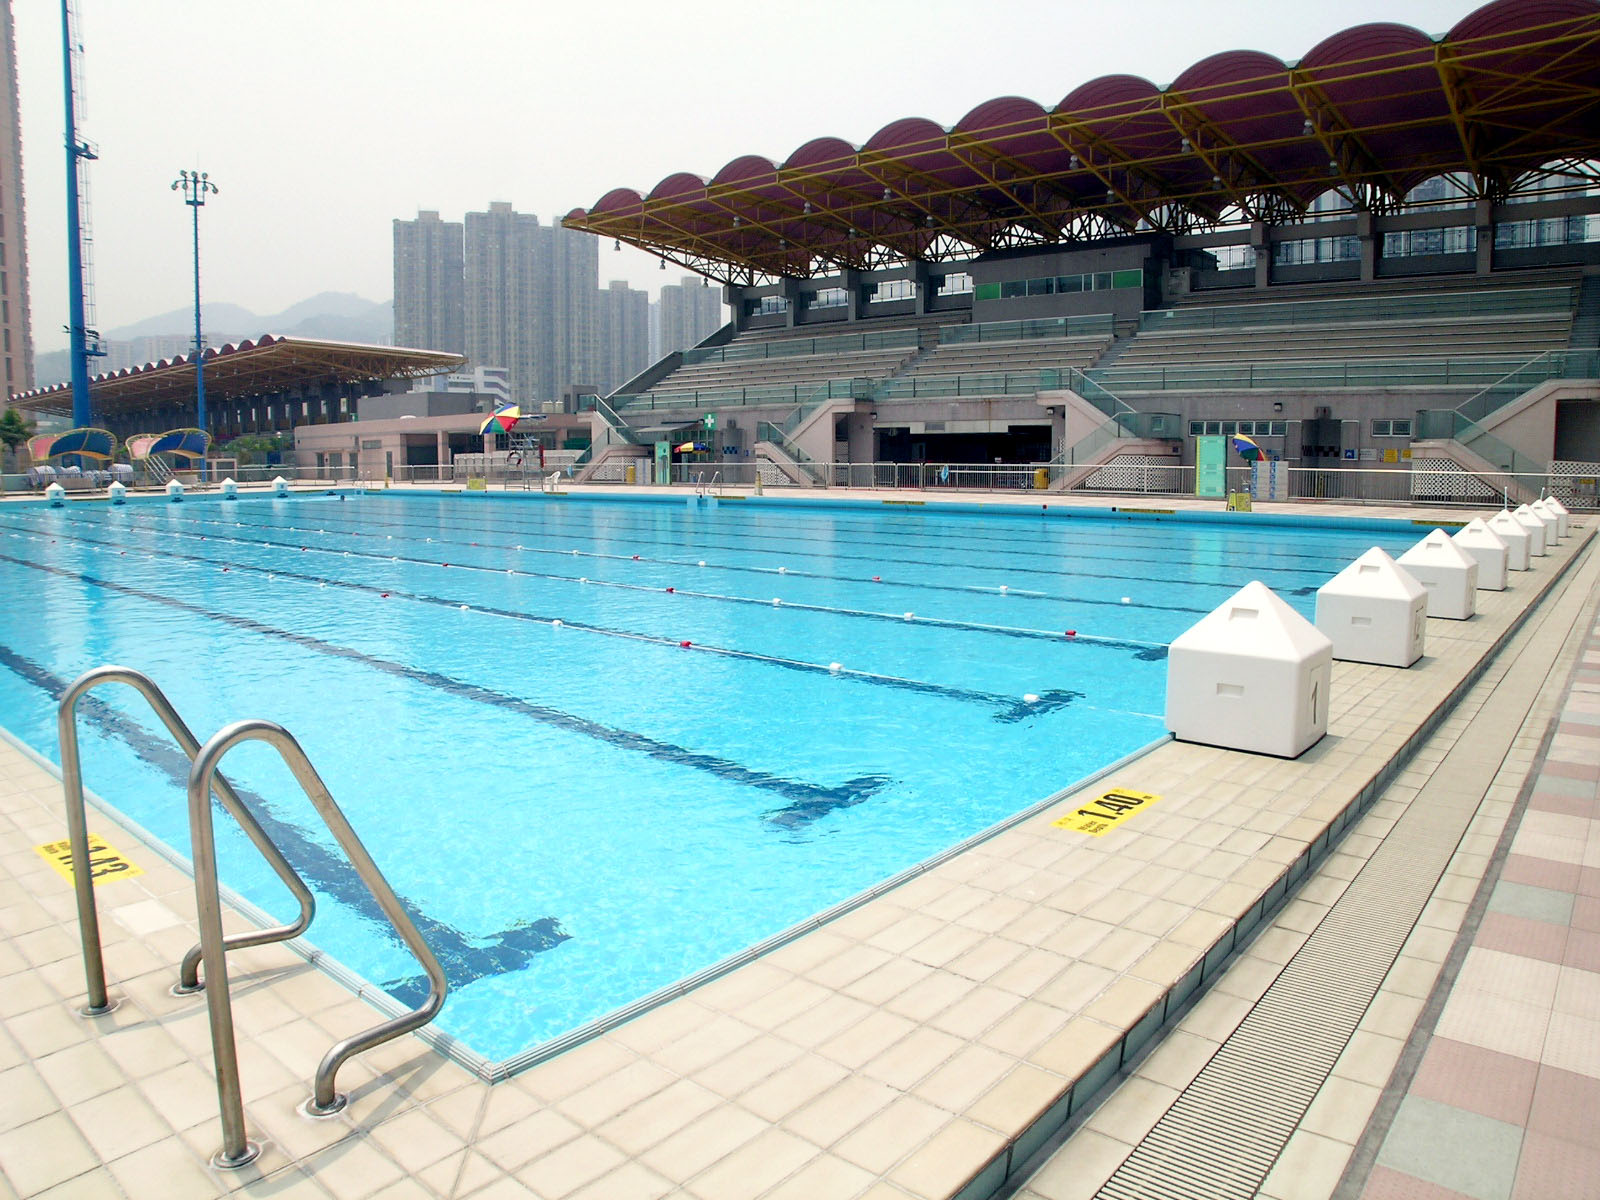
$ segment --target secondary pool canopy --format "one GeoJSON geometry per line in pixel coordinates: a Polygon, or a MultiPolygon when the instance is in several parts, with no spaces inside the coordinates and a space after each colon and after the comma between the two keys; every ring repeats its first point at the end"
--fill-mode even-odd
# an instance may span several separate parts
{"type": "MultiPolygon", "coordinates": [[[[327,384],[419,378],[457,369],[466,361],[463,355],[441,351],[268,335],[204,350],[205,387],[209,396],[220,402],[327,384]]],[[[96,376],[89,382],[95,417],[123,416],[166,405],[192,405],[196,389],[196,362],[193,353],[96,376]]],[[[71,385],[61,384],[18,394],[10,402],[20,409],[47,415],[72,413],[71,385]]]]}
{"type": "Polygon", "coordinates": [[[1301,216],[1319,195],[1334,189],[1349,207],[1381,212],[1398,206],[1411,188],[1434,175],[1455,174],[1474,197],[1502,200],[1535,172],[1545,191],[1582,190],[1596,183],[1592,160],[1600,156],[1600,5],[1593,0],[1493,0],[1437,39],[1409,26],[1386,23],[1360,25],[1329,37],[1293,64],[1256,51],[1227,51],[1197,62],[1164,89],[1136,75],[1109,75],[1085,82],[1048,110],[1028,99],[1004,96],[978,106],[949,129],[922,118],[897,119],[858,147],[836,137],[814,138],[780,163],[752,154],[733,159],[709,180],[690,173],[671,174],[646,195],[621,187],[566,215],[563,225],[621,241],[733,285],[874,269],[905,261],[952,261],[991,250],[1095,239],[1142,231],[1184,232],[1238,220],[1280,222],[1301,216]]]}
{"type": "Polygon", "coordinates": [[[28,445],[30,456],[35,463],[66,455],[77,455],[95,460],[110,461],[116,454],[117,438],[107,430],[91,427],[83,427],[56,434],[43,434],[30,439],[28,445]]]}

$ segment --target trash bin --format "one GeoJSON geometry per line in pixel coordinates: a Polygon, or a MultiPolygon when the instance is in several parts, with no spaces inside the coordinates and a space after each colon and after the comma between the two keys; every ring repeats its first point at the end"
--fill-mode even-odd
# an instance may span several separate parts
{"type": "Polygon", "coordinates": [[[630,485],[637,483],[637,469],[636,465],[630,464],[625,467],[625,482],[630,485]]]}
{"type": "Polygon", "coordinates": [[[1050,481],[1049,478],[1049,471],[1047,467],[1039,467],[1035,469],[1033,476],[1033,487],[1037,490],[1048,490],[1050,481]]]}

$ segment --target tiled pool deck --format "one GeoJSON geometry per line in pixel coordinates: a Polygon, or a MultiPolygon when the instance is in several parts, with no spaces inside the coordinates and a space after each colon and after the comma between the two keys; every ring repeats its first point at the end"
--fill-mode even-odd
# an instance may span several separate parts
{"type": "MultiPolygon", "coordinates": [[[[1427,657],[1407,671],[1336,663],[1328,737],[1294,762],[1168,742],[1107,780],[1164,798],[1100,839],[1052,826],[1074,797],[773,953],[506,1082],[489,1086],[412,1038],[357,1058],[341,1074],[350,1108],[322,1121],[300,1114],[314,1064],[335,1039],[373,1022],[373,1010],[281,946],[232,954],[247,1126],[265,1153],[242,1172],[216,1172],[206,1161],[221,1143],[204,1000],[169,995],[177,960],[194,939],[192,882],[102,812],[90,824],[147,872],[98,889],[115,1013],[78,1017],[84,987],[71,888],[33,849],[64,835],[59,782],[16,747],[0,745],[0,1197],[165,1196],[504,1197],[886,1198],[1015,1195],[1054,1200],[1106,1191],[1201,1075],[1279,980],[1371,858],[1438,794],[1465,805],[1467,826],[1395,960],[1308,1108],[1295,1115],[1260,1187],[1214,1193],[1281,1196],[1559,1196],[1559,1171],[1596,1173],[1594,1132],[1600,1088],[1600,847],[1595,766],[1600,717],[1600,643],[1593,640],[1599,567],[1586,523],[1504,593],[1479,593],[1480,615],[1468,622],[1429,621],[1427,657]],[[1408,763],[1389,765],[1416,738],[1408,763]]],[[[1423,519],[1419,511],[1317,510],[1423,519]]]]}

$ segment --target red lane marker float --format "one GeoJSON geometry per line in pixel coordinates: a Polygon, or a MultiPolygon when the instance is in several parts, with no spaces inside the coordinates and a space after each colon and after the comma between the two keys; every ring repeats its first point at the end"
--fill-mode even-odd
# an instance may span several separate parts
{"type": "Polygon", "coordinates": [[[230,569],[231,568],[225,566],[222,568],[222,572],[227,573],[230,569]]]}
{"type": "Polygon", "coordinates": [[[668,587],[664,589],[668,593],[675,593],[675,587],[668,587]]]}
{"type": "Polygon", "coordinates": [[[684,640],[679,643],[680,647],[686,649],[691,648],[692,644],[689,640],[684,640]]]}
{"type": "Polygon", "coordinates": [[[632,561],[640,561],[640,556],[636,554],[632,556],[632,561]]]}
{"type": "Polygon", "coordinates": [[[1065,636],[1070,638],[1076,636],[1076,629],[1070,629],[1065,631],[1065,636]]]}
{"type": "Polygon", "coordinates": [[[876,575],[871,578],[875,582],[881,582],[881,576],[876,575]]]}
{"type": "Polygon", "coordinates": [[[381,598],[390,598],[390,593],[388,592],[381,593],[381,598]]]}
{"type": "Polygon", "coordinates": [[[442,567],[447,568],[451,565],[447,562],[444,563],[442,563],[442,567]]]}

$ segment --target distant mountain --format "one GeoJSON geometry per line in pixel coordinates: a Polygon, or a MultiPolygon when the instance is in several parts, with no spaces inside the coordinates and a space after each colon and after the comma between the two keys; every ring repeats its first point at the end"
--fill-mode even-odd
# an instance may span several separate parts
{"type": "MultiPolygon", "coordinates": [[[[345,337],[330,331],[335,328],[359,331],[367,338],[381,335],[384,340],[392,337],[392,302],[373,302],[349,293],[325,292],[296,303],[276,314],[261,316],[239,306],[222,302],[202,304],[204,329],[252,331],[244,336],[293,333],[310,337],[345,337]],[[325,327],[331,332],[316,332],[325,327]]],[[[144,319],[132,324],[101,332],[106,340],[127,341],[142,337],[192,336],[193,308],[186,308],[144,319]]]]}
{"type": "MultiPolygon", "coordinates": [[[[269,334],[388,345],[393,337],[392,301],[373,302],[349,293],[325,292],[297,303],[276,314],[261,317],[247,309],[224,302],[203,304],[203,325],[209,345],[269,334]]],[[[107,356],[91,363],[90,372],[95,374],[186,352],[192,341],[193,311],[190,307],[159,315],[101,333],[107,356]]],[[[35,364],[35,385],[43,388],[70,379],[70,353],[60,350],[37,354],[35,364]]]]}
{"type": "MultiPolygon", "coordinates": [[[[134,323],[113,329],[100,331],[103,339],[109,341],[128,341],[142,337],[162,337],[170,335],[182,335],[192,338],[193,326],[193,306],[143,319],[134,323]]],[[[239,306],[223,302],[202,304],[203,325],[206,329],[229,330],[254,327],[260,320],[253,312],[239,306]]]]}

